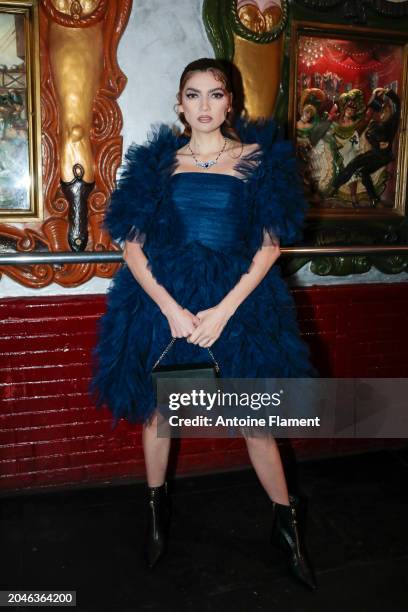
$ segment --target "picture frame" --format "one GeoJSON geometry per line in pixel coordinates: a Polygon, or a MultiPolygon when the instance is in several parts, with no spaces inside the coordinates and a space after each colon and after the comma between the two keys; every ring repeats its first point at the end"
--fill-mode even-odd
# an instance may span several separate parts
{"type": "Polygon", "coordinates": [[[289,96],[289,127],[295,143],[306,193],[310,203],[310,216],[320,218],[385,219],[402,217],[406,214],[408,146],[406,130],[408,109],[408,33],[402,32],[293,20],[291,32],[291,66],[289,96]]]}
{"type": "Polygon", "coordinates": [[[41,140],[40,69],[38,0],[18,0],[8,1],[0,0],[0,222],[23,222],[43,219],[41,140]]]}

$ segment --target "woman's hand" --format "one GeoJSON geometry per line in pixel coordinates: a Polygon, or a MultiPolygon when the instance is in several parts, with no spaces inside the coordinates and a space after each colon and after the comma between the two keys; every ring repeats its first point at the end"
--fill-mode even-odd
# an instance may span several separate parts
{"type": "Polygon", "coordinates": [[[196,313],[200,323],[191,334],[187,337],[187,341],[198,345],[204,348],[210,347],[220,336],[231,315],[225,308],[217,306],[196,313]]]}
{"type": "Polygon", "coordinates": [[[187,309],[183,308],[177,303],[170,306],[164,313],[168,321],[170,328],[172,337],[181,338],[189,336],[200,322],[199,318],[187,309]]]}

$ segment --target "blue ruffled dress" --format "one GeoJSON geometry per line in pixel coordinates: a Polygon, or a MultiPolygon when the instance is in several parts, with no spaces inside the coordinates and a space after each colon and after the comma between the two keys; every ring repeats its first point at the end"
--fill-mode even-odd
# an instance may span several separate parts
{"type": "MultiPolygon", "coordinates": [[[[276,124],[272,121],[254,124],[241,121],[235,126],[243,142],[258,142],[259,148],[236,163],[234,176],[207,171],[173,173],[177,166],[176,152],[187,140],[163,124],[154,129],[147,144],[131,146],[126,155],[126,163],[108,208],[105,223],[114,239],[133,240],[142,244],[152,274],[182,306],[194,313],[217,305],[249,269],[256,250],[278,238],[282,247],[299,239],[307,207],[298,176],[292,144],[278,138],[276,124]]],[[[98,343],[95,350],[96,364],[91,387],[98,407],[105,405],[112,411],[114,427],[122,417],[132,423],[146,422],[154,410],[156,403],[151,376],[152,367],[172,338],[167,320],[156,304],[141,287],[124,264],[115,277],[107,295],[107,310],[100,322],[98,343]]],[[[303,377],[315,376],[308,347],[300,337],[294,301],[281,275],[279,266],[276,262],[253,292],[241,303],[211,348],[223,376],[236,378],[303,377]]],[[[161,365],[170,364],[211,362],[208,350],[179,338],[161,361],[161,365]]]]}

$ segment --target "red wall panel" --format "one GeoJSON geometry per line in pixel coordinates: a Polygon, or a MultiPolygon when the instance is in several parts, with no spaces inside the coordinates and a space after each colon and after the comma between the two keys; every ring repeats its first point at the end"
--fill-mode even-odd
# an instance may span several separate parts
{"type": "MultiPolygon", "coordinates": [[[[141,443],[141,428],[121,422],[115,431],[111,431],[111,419],[109,410],[96,411],[87,393],[90,375],[90,352],[96,341],[96,324],[105,307],[104,296],[86,296],[64,297],[7,299],[0,300],[0,489],[4,494],[12,491],[84,485],[107,480],[144,479],[144,464],[141,443]]],[[[367,285],[293,289],[302,333],[311,348],[314,361],[322,377],[408,377],[408,368],[406,312],[408,305],[408,282],[392,285],[367,285]]],[[[184,439],[173,442],[175,456],[173,463],[177,474],[229,469],[249,465],[245,444],[242,439],[184,439]]],[[[298,458],[361,450],[367,447],[385,445],[383,440],[291,440],[298,458]]]]}

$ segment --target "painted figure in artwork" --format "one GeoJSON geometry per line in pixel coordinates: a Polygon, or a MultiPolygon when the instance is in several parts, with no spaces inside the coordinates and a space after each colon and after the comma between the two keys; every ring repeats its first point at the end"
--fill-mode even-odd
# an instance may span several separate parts
{"type": "MultiPolygon", "coordinates": [[[[319,176],[318,182],[320,191],[327,193],[339,172],[355,158],[361,152],[361,136],[370,119],[366,115],[363,92],[358,89],[352,89],[351,91],[341,94],[338,101],[338,112],[331,116],[327,123],[328,129],[320,144],[319,149],[326,159],[325,167],[326,173],[319,176]]],[[[347,182],[349,193],[347,197],[354,205],[356,201],[358,176],[351,176],[347,182]]]]}
{"type": "Polygon", "coordinates": [[[326,197],[351,203],[354,208],[358,208],[361,200],[368,199],[372,208],[382,201],[379,194],[384,191],[388,175],[385,168],[393,159],[392,146],[399,124],[400,104],[398,96],[394,91],[378,87],[373,92],[366,106],[363,92],[357,89],[341,94],[337,102],[333,104],[329,112],[323,112],[319,115],[320,105],[305,104],[296,125],[297,147],[299,156],[303,163],[304,179],[311,193],[320,198],[326,197]]]}
{"type": "Polygon", "coordinates": [[[341,208],[348,209],[386,207],[393,207],[396,201],[398,180],[397,163],[401,158],[397,136],[401,111],[400,95],[404,90],[405,59],[403,47],[386,39],[374,41],[311,35],[305,33],[298,36],[295,55],[297,68],[294,103],[297,113],[294,117],[299,158],[303,166],[304,181],[311,203],[318,208],[341,208]],[[310,126],[303,123],[302,116],[305,112],[305,106],[311,104],[317,109],[310,126]]]}
{"type": "Polygon", "coordinates": [[[360,177],[370,199],[370,206],[375,208],[379,203],[383,203],[373,180],[373,176],[387,166],[394,158],[392,147],[399,126],[400,108],[400,101],[398,95],[391,89],[378,88],[373,93],[373,97],[369,104],[369,108],[374,108],[376,115],[371,119],[365,132],[365,138],[369,145],[368,149],[350,160],[345,164],[343,169],[337,176],[333,182],[333,194],[337,191],[340,187],[350,181],[355,174],[360,177]]]}

